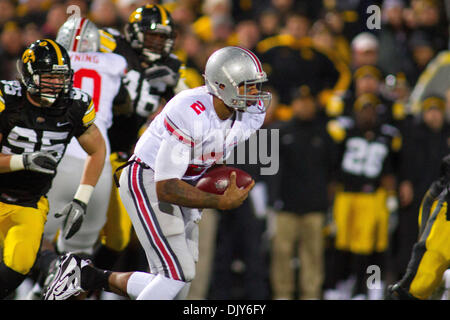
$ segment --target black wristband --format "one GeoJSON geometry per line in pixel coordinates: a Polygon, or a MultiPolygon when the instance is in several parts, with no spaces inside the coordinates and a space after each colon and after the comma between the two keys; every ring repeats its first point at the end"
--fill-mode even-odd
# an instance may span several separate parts
{"type": "Polygon", "coordinates": [[[81,271],[81,285],[82,289],[86,291],[93,290],[101,290],[110,291],[109,284],[109,277],[112,272],[107,270],[98,269],[90,265],[86,265],[88,266],[83,267],[81,271]]]}
{"type": "Polygon", "coordinates": [[[80,205],[84,211],[85,212],[86,212],[87,206],[87,204],[77,199],[73,199],[73,203],[74,202],[80,205]]]}

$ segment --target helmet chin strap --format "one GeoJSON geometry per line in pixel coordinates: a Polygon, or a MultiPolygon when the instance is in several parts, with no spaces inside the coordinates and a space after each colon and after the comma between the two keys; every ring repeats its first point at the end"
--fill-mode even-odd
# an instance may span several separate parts
{"type": "Polygon", "coordinates": [[[46,95],[39,92],[39,90],[32,88],[34,89],[29,89],[28,92],[35,103],[37,103],[42,107],[51,107],[54,103],[56,100],[58,96],[57,95],[55,96],[46,95]]]}
{"type": "Polygon", "coordinates": [[[41,94],[40,96],[41,106],[46,107],[50,107],[56,101],[57,97],[54,97],[44,96],[41,94]]]}
{"type": "Polygon", "coordinates": [[[162,58],[162,55],[160,54],[154,53],[149,50],[145,48],[142,50],[142,54],[149,62],[153,62],[158,60],[162,58]]]}

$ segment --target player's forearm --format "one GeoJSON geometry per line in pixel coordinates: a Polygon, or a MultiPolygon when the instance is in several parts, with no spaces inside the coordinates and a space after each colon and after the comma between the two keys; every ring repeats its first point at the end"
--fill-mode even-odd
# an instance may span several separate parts
{"type": "Polygon", "coordinates": [[[156,189],[159,202],[160,201],[172,203],[181,206],[195,208],[212,208],[221,209],[223,205],[224,200],[222,196],[202,191],[195,187],[179,179],[169,179],[156,182],[156,189]]]}
{"type": "MultiPolygon", "coordinates": [[[[0,153],[0,173],[10,172],[11,170],[11,155],[4,154],[0,153]]],[[[0,134],[0,143],[2,139],[2,134],[0,134]]]]}
{"type": "Polygon", "coordinates": [[[80,184],[84,184],[94,186],[96,185],[103,169],[104,164],[106,155],[106,145],[104,140],[99,130],[94,123],[87,129],[85,133],[78,138],[78,141],[83,149],[87,152],[88,156],[85,162],[84,170],[80,184]]]}
{"type": "Polygon", "coordinates": [[[11,155],[1,154],[0,155],[0,173],[12,172],[11,171],[11,155]]]}
{"type": "Polygon", "coordinates": [[[89,185],[94,186],[96,185],[102,172],[104,165],[106,153],[105,147],[103,142],[95,152],[91,153],[87,158],[85,164],[84,170],[80,184],[85,184],[89,185]]]}

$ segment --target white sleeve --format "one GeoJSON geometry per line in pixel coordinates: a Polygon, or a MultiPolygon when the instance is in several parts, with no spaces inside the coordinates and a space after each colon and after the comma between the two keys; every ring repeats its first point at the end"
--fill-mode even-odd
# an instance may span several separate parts
{"type": "Polygon", "coordinates": [[[243,119],[243,121],[242,121],[246,128],[255,131],[259,129],[263,125],[266,114],[267,113],[254,114],[246,112],[245,111],[242,115],[243,119]]]}
{"type": "Polygon", "coordinates": [[[175,178],[180,179],[183,177],[189,165],[191,148],[187,145],[183,143],[179,142],[174,139],[163,139],[157,154],[155,162],[155,181],[159,181],[171,179],[175,178]]]}
{"type": "Polygon", "coordinates": [[[236,124],[234,126],[229,134],[230,136],[235,135],[239,138],[237,143],[247,140],[255,132],[262,126],[265,117],[265,113],[261,114],[254,114],[243,112],[239,112],[237,117],[241,117],[240,121],[236,124]]]}

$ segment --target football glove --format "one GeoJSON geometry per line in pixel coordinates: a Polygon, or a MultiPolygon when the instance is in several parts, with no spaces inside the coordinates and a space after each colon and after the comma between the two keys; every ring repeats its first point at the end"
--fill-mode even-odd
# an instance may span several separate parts
{"type": "Polygon", "coordinates": [[[65,217],[62,225],[62,235],[66,240],[71,238],[80,228],[82,224],[86,211],[87,205],[83,202],[77,199],[74,199],[64,207],[60,213],[55,213],[55,217],[58,218],[65,217]]]}
{"type": "Polygon", "coordinates": [[[153,66],[146,69],[145,68],[144,74],[144,78],[148,80],[157,80],[165,83],[169,86],[175,86],[180,78],[180,74],[178,72],[174,72],[172,69],[165,65],[158,65],[158,64],[153,66]]]}
{"type": "Polygon", "coordinates": [[[35,152],[27,153],[23,153],[22,158],[25,171],[26,170],[34,171],[43,173],[48,174],[55,174],[58,161],[56,157],[54,152],[46,151],[37,151],[35,152]]]}

